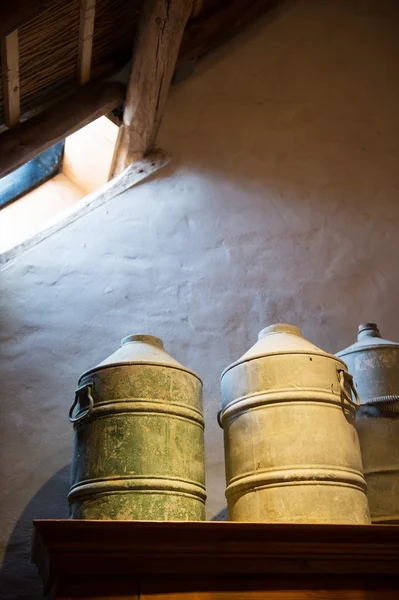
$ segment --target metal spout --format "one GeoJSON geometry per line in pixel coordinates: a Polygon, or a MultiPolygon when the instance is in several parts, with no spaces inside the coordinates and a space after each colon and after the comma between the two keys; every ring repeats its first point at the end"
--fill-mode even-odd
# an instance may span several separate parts
{"type": "Polygon", "coordinates": [[[358,340],[364,339],[366,337],[376,337],[381,338],[381,336],[380,332],[376,323],[367,323],[359,325],[358,330],[358,340]]]}
{"type": "Polygon", "coordinates": [[[155,336],[150,335],[146,334],[136,334],[132,335],[129,335],[122,339],[122,345],[127,344],[133,342],[141,342],[145,343],[162,348],[164,347],[161,339],[155,336]]]}
{"type": "Polygon", "coordinates": [[[276,333],[287,333],[293,335],[302,336],[301,330],[297,327],[289,324],[280,323],[276,323],[278,324],[273,324],[261,330],[258,335],[258,341],[268,335],[276,333]]]}

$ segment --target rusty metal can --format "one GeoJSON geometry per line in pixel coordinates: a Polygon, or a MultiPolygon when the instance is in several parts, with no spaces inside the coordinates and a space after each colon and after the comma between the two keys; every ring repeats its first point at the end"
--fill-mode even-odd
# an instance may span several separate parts
{"type": "Polygon", "coordinates": [[[223,372],[221,380],[222,400],[219,420],[224,430],[228,514],[230,520],[281,523],[337,523],[368,524],[370,520],[358,438],[355,428],[356,405],[351,396],[351,378],[343,361],[321,350],[303,338],[299,329],[290,325],[276,324],[261,331],[258,342],[245,354],[223,372]]]}
{"type": "Polygon", "coordinates": [[[359,437],[365,476],[368,486],[368,496],[372,523],[399,524],[399,344],[382,338],[376,323],[367,323],[359,326],[357,342],[336,354],[345,360],[351,373],[361,401],[357,412],[356,425],[359,437]]]}
{"type": "Polygon", "coordinates": [[[132,335],[125,338],[117,351],[99,365],[83,374],[79,381],[74,403],[70,411],[70,419],[74,426],[74,447],[70,491],[68,497],[71,517],[76,519],[201,520],[205,518],[204,427],[202,409],[202,383],[197,375],[180,364],[166,352],[160,339],[150,335],[132,335]]]}

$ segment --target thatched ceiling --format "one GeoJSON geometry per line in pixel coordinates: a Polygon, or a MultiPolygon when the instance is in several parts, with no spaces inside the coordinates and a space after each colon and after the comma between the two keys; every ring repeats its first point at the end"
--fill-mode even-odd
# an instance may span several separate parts
{"type": "MultiPolygon", "coordinates": [[[[0,153],[6,151],[7,144],[12,143],[14,148],[21,150],[21,155],[15,163],[19,163],[34,151],[33,131],[40,131],[40,122],[26,128],[33,116],[43,114],[43,123],[51,125],[53,129],[37,148],[38,152],[49,146],[54,139],[71,132],[78,123],[87,121],[101,110],[93,100],[93,107],[88,101],[94,93],[84,94],[85,85],[91,80],[107,80],[127,64],[137,49],[138,27],[142,31],[143,14],[153,6],[162,7],[166,15],[177,14],[182,3],[188,6],[171,72],[176,65],[183,73],[186,67],[266,9],[283,0],[37,0],[33,2],[14,0],[0,3],[0,36],[2,60],[0,71],[0,153]],[[69,106],[62,101],[77,92],[82,94],[82,107],[74,125],[74,113],[67,109],[67,117],[59,112],[69,106]],[[43,113],[50,107],[56,114],[43,113]],[[65,132],[59,123],[65,120],[65,132]]],[[[155,34],[154,41],[145,46],[146,57],[154,56],[153,67],[156,72],[157,43],[155,34]]],[[[112,101],[107,99],[102,110],[121,100],[117,89],[112,101]]],[[[161,30],[162,18],[154,18],[155,29],[161,30]]],[[[73,102],[80,108],[79,98],[75,94],[73,102]]],[[[145,95],[149,91],[145,86],[141,92],[145,95]]],[[[13,167],[8,159],[7,170],[13,167]]],[[[112,92],[102,90],[106,97],[112,92]]]]}

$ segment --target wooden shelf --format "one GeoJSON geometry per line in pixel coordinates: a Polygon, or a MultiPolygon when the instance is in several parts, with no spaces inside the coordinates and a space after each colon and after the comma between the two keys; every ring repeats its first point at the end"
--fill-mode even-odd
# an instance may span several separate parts
{"type": "Polygon", "coordinates": [[[185,600],[235,597],[257,600],[261,598],[279,599],[325,598],[366,600],[399,598],[399,526],[278,525],[223,522],[158,522],[39,520],[34,522],[33,560],[38,567],[46,592],[53,590],[55,598],[131,598],[159,596],[185,600]],[[319,589],[319,596],[309,593],[319,589]]]}

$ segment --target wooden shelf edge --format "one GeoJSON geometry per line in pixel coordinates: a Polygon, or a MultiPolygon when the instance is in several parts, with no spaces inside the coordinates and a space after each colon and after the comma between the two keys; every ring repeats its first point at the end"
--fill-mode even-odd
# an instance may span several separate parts
{"type": "Polygon", "coordinates": [[[34,522],[33,560],[37,566],[44,582],[48,587],[50,579],[85,576],[101,578],[120,576],[138,579],[147,575],[168,576],[199,576],[218,577],[228,574],[235,576],[243,575],[260,576],[285,573],[312,575],[337,573],[344,575],[360,574],[367,576],[399,574],[399,526],[293,525],[276,525],[249,523],[215,522],[161,522],[38,520],[34,522]]]}

